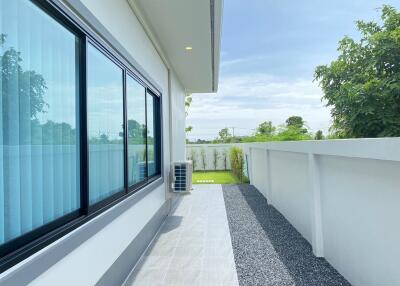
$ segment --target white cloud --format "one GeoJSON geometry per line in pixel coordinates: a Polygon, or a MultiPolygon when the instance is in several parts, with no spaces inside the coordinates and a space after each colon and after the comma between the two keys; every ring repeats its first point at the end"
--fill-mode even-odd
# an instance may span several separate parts
{"type": "Polygon", "coordinates": [[[229,126],[236,127],[235,133],[241,135],[250,134],[258,124],[266,120],[270,120],[276,125],[283,124],[288,116],[299,115],[303,117],[312,131],[322,129],[326,134],[331,122],[329,109],[321,102],[322,92],[315,82],[306,79],[296,80],[285,80],[266,74],[249,74],[240,76],[221,77],[218,94],[199,94],[194,96],[187,120],[187,124],[195,127],[189,137],[193,139],[198,138],[215,138],[219,129],[229,126]]]}

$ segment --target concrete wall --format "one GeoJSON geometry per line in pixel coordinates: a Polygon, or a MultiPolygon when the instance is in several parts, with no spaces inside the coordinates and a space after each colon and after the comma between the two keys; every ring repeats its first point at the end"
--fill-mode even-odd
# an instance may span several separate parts
{"type": "MultiPolygon", "coordinates": [[[[13,285],[12,278],[33,275],[38,276],[30,285],[95,285],[113,264],[130,245],[156,213],[165,206],[169,191],[168,182],[171,159],[171,150],[173,150],[173,160],[181,160],[185,158],[185,151],[184,147],[185,137],[184,128],[185,124],[184,89],[173,71],[167,69],[126,0],[101,1],[93,0],[65,0],[66,6],[74,7],[86,8],[85,13],[77,16],[92,25],[91,19],[82,18],[88,14],[101,24],[101,28],[107,30],[152,79],[162,90],[163,122],[164,176],[166,181],[162,184],[157,184],[142,198],[107,225],[44,272],[39,274],[19,273],[25,264],[53,248],[69,236],[73,235],[79,228],[50,245],[28,259],[20,263],[0,275],[0,284],[5,280],[7,285],[13,285]],[[170,135],[173,139],[173,149],[170,148],[170,135]],[[175,120],[171,125],[170,119],[175,120]],[[172,109],[173,115],[169,116],[172,109]],[[172,98],[168,98],[170,92],[172,98]]],[[[111,211],[120,207],[120,203],[87,223],[88,224],[95,224],[111,211]]],[[[19,283],[14,285],[24,285],[19,283]]]]}
{"type": "Polygon", "coordinates": [[[186,156],[187,160],[192,160],[192,150],[194,150],[196,156],[197,162],[195,170],[204,170],[202,162],[202,158],[201,153],[203,149],[205,153],[206,165],[205,170],[214,170],[214,165],[213,160],[214,156],[213,154],[216,149],[220,157],[217,161],[217,170],[225,170],[225,165],[224,165],[222,153],[225,151],[227,160],[227,170],[230,170],[231,168],[229,157],[229,149],[235,144],[186,144],[186,156]]]}
{"type": "Polygon", "coordinates": [[[185,93],[183,88],[181,84],[177,79],[174,72],[172,73],[171,80],[171,91],[173,95],[171,103],[171,116],[172,114],[171,123],[171,134],[174,139],[174,143],[172,146],[172,161],[181,161],[185,160],[185,147],[186,141],[185,127],[186,123],[185,106],[185,93]]]}
{"type": "Polygon", "coordinates": [[[249,144],[247,151],[251,159],[251,181],[266,197],[269,203],[276,207],[311,244],[315,255],[325,257],[352,285],[400,285],[399,259],[400,255],[400,230],[398,226],[400,194],[400,138],[395,138],[381,139],[340,140],[326,141],[288,142],[264,143],[249,144]]]}

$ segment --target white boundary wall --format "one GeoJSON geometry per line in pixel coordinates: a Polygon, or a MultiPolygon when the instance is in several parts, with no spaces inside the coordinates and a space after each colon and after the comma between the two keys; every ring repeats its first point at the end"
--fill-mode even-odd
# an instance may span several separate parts
{"type": "Polygon", "coordinates": [[[247,144],[246,151],[249,158],[250,181],[259,189],[272,205],[280,211],[291,223],[312,245],[315,255],[323,257],[345,277],[352,285],[376,285],[385,286],[400,285],[400,229],[399,225],[400,211],[400,138],[386,138],[382,139],[372,139],[255,143],[247,144]]]}
{"type": "Polygon", "coordinates": [[[222,157],[222,153],[226,150],[227,162],[227,170],[230,170],[231,168],[229,157],[229,150],[232,146],[241,144],[186,144],[186,159],[191,161],[192,157],[192,150],[195,150],[196,158],[197,158],[197,162],[195,170],[204,170],[201,162],[202,158],[201,155],[201,151],[204,150],[206,157],[206,166],[205,170],[214,170],[214,165],[213,161],[214,155],[213,156],[215,148],[219,154],[219,158],[217,161],[217,170],[224,170],[225,168],[224,163],[222,157]]]}
{"type": "Polygon", "coordinates": [[[226,153],[226,170],[231,170],[231,167],[229,154],[231,147],[235,146],[241,148],[243,151],[245,156],[244,159],[244,175],[248,177],[248,162],[247,162],[249,158],[248,153],[249,144],[245,143],[225,143],[221,144],[186,144],[186,160],[192,160],[192,150],[195,150],[195,154],[197,161],[195,171],[201,171],[205,170],[208,171],[215,170],[214,161],[214,150],[216,149],[219,155],[217,162],[216,170],[225,170],[225,165],[222,153],[223,154],[224,150],[226,153]],[[206,162],[206,169],[203,168],[202,159],[201,153],[203,149],[204,150],[206,162]]]}

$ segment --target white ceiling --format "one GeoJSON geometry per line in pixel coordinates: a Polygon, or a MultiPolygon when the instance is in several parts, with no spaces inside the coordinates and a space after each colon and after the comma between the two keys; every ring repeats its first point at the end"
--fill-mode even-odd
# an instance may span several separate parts
{"type": "Polygon", "coordinates": [[[217,92],[218,81],[222,12],[222,0],[130,0],[132,6],[139,10],[142,17],[153,34],[165,57],[176,73],[187,92],[193,93],[212,92],[217,92]],[[185,50],[185,46],[190,46],[194,49],[190,52],[185,50]],[[211,22],[211,14],[214,14],[214,20],[211,22]]]}

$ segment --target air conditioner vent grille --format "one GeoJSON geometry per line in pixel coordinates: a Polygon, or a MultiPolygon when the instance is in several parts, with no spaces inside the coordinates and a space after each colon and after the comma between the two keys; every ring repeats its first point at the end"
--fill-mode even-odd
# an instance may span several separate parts
{"type": "Polygon", "coordinates": [[[173,191],[179,193],[189,192],[192,188],[192,162],[190,161],[186,161],[184,162],[176,162],[172,164],[173,191]]]}

